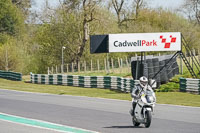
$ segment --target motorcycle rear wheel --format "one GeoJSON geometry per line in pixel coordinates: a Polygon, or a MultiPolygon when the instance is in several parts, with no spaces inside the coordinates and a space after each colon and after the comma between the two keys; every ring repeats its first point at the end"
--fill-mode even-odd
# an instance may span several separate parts
{"type": "Polygon", "coordinates": [[[137,122],[133,119],[135,118],[132,118],[132,122],[134,126],[138,127],[138,126],[141,124],[137,122]]]}
{"type": "Polygon", "coordinates": [[[152,116],[151,111],[147,111],[145,115],[146,119],[145,127],[148,128],[150,127],[151,123],[152,116]]]}

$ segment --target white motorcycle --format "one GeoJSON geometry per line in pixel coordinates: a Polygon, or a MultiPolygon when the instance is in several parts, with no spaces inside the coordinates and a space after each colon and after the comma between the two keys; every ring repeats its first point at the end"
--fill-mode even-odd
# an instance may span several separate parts
{"type": "MultiPolygon", "coordinates": [[[[137,100],[137,104],[136,105],[134,113],[133,111],[134,115],[132,117],[132,121],[134,126],[139,126],[140,124],[144,124],[146,128],[150,127],[152,118],[152,114],[154,110],[154,108],[156,101],[155,93],[153,91],[152,94],[147,94],[147,92],[142,89],[140,93],[139,92],[140,97],[141,98],[137,100]]],[[[134,100],[133,98],[132,101],[134,100]]]]}

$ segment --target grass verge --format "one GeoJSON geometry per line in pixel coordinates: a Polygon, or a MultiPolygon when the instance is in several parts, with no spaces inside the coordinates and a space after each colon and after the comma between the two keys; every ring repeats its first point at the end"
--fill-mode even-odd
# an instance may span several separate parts
{"type": "MultiPolygon", "coordinates": [[[[0,79],[0,88],[2,89],[6,89],[23,91],[34,92],[47,93],[61,95],[68,95],[81,96],[96,97],[113,99],[126,100],[131,100],[130,94],[125,93],[121,93],[114,91],[113,91],[106,89],[88,88],[84,88],[68,86],[45,85],[42,85],[27,83],[16,81],[11,81],[3,79],[0,79]]],[[[176,92],[156,92],[157,102],[157,103],[164,104],[171,104],[178,105],[193,106],[200,107],[200,95],[195,95],[186,93],[176,92]]]]}

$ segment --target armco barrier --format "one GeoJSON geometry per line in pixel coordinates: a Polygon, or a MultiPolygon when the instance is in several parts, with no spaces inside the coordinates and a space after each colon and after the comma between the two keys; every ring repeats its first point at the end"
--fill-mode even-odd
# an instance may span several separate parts
{"type": "Polygon", "coordinates": [[[0,70],[0,78],[9,79],[7,80],[21,81],[22,79],[22,75],[23,74],[9,71],[4,71],[0,70]]]}
{"type": "Polygon", "coordinates": [[[196,79],[186,78],[180,78],[180,91],[183,92],[189,92],[197,94],[200,94],[200,79],[196,79]]]}
{"type": "Polygon", "coordinates": [[[36,74],[32,74],[31,72],[31,83],[40,84],[59,85],[73,86],[91,88],[101,88],[117,90],[124,92],[129,92],[133,89],[135,81],[129,78],[124,78],[113,76],[87,76],[69,75],[60,75],[56,74],[52,75],[36,74]]]}

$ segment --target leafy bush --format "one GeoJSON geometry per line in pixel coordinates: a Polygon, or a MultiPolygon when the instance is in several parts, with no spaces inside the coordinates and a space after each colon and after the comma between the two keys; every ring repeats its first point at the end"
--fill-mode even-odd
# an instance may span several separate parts
{"type": "Polygon", "coordinates": [[[164,84],[160,86],[160,89],[157,89],[156,92],[177,92],[179,89],[179,83],[171,82],[166,83],[168,84],[164,84]]]}

